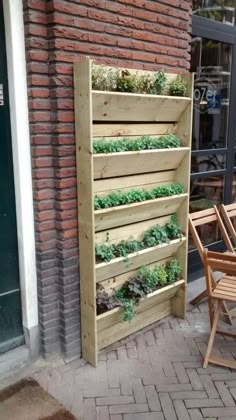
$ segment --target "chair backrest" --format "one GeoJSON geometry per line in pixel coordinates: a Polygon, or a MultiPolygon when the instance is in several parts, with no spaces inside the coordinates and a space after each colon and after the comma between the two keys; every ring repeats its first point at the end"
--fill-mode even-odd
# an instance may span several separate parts
{"type": "MultiPolygon", "coordinates": [[[[213,290],[212,276],[212,272],[216,271],[218,272],[222,272],[226,275],[230,276],[231,282],[236,282],[236,255],[231,253],[231,254],[222,253],[209,251],[206,249],[204,249],[203,254],[203,259],[206,277],[207,286],[208,294],[211,295],[213,290]]],[[[222,298],[223,300],[224,296],[223,294],[222,298]]]]}
{"type": "Polygon", "coordinates": [[[236,203],[232,203],[234,204],[224,205],[222,204],[220,207],[220,211],[223,219],[227,227],[234,246],[236,246],[236,232],[233,224],[231,218],[236,216],[236,203]]]}
{"type": "Polygon", "coordinates": [[[216,206],[213,206],[212,208],[197,212],[189,214],[189,229],[202,261],[204,264],[204,259],[203,255],[204,251],[204,247],[201,240],[196,228],[199,226],[202,226],[215,221],[222,235],[223,240],[228,252],[235,252],[231,242],[222,220],[220,216],[219,212],[216,206]]]}

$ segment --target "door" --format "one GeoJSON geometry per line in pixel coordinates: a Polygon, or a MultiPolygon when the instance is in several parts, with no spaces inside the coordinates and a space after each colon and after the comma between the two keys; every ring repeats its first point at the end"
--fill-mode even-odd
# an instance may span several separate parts
{"type": "Polygon", "coordinates": [[[21,344],[23,340],[21,312],[21,301],[19,279],[18,254],[16,221],[15,198],[11,141],[10,114],[8,92],[6,53],[3,11],[2,1],[0,0],[0,354],[21,344]]]}
{"type": "MultiPolygon", "coordinates": [[[[202,16],[206,12],[212,14],[215,10],[213,6],[217,6],[215,2],[208,3],[195,0],[194,12],[201,13],[201,16],[193,15],[193,28],[191,52],[191,70],[194,74],[194,100],[192,144],[190,205],[190,213],[202,210],[223,203],[229,204],[236,199],[236,180],[234,176],[235,126],[235,96],[236,80],[235,76],[236,60],[236,29],[233,25],[234,21],[230,26],[222,23],[224,15],[216,14],[221,22],[212,21],[202,16]]],[[[199,234],[204,245],[211,249],[222,251],[224,246],[217,228],[212,222],[203,230],[199,230],[199,234]]],[[[189,242],[189,273],[193,272],[202,267],[198,253],[190,235],[189,242]]],[[[231,7],[230,12],[235,12],[235,8],[231,7]]]]}

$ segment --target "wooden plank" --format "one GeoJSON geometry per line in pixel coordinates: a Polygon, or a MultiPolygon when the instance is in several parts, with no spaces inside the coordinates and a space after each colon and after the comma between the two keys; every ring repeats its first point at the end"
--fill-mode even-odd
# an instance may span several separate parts
{"type": "Polygon", "coordinates": [[[191,102],[191,98],[179,97],[160,95],[149,95],[129,93],[92,91],[93,105],[93,121],[100,121],[149,122],[177,122],[190,102],[191,102]]]}
{"type": "Polygon", "coordinates": [[[176,213],[180,205],[188,198],[188,194],[184,194],[177,196],[165,197],[127,205],[119,206],[108,209],[106,209],[95,211],[95,231],[97,232],[112,228],[126,225],[171,214],[176,213]]]}
{"type": "Polygon", "coordinates": [[[133,137],[144,135],[151,135],[149,136],[162,135],[171,133],[175,133],[177,125],[174,123],[165,123],[163,124],[159,123],[149,124],[151,123],[141,124],[134,124],[130,123],[130,124],[126,123],[122,124],[116,123],[110,124],[93,124],[93,136],[94,140],[97,138],[108,137],[112,138],[113,137],[118,137],[135,136],[133,137]]]}
{"type": "Polygon", "coordinates": [[[182,283],[181,279],[180,281],[172,285],[166,287],[152,294],[148,295],[148,297],[142,300],[137,308],[136,315],[130,323],[122,321],[122,311],[121,309],[110,311],[110,312],[97,317],[98,333],[98,343],[99,349],[103,348],[122,338],[127,336],[162,318],[171,314],[172,306],[171,301],[173,297],[182,283]]]}
{"type": "Polygon", "coordinates": [[[189,148],[180,148],[176,149],[148,150],[143,151],[133,152],[112,153],[108,155],[104,154],[100,154],[94,155],[94,179],[109,178],[113,177],[138,174],[154,172],[168,170],[172,170],[177,168],[184,157],[189,152],[189,148]]]}
{"type": "Polygon", "coordinates": [[[97,334],[96,311],[95,263],[94,225],[93,182],[93,159],[91,158],[92,148],[92,120],[91,75],[91,63],[88,59],[74,65],[74,71],[75,95],[76,145],[77,167],[77,182],[79,201],[79,234],[80,266],[81,318],[82,354],[85,359],[95,367],[97,364],[97,334]]]}
{"type": "Polygon", "coordinates": [[[156,263],[172,255],[176,252],[178,248],[184,245],[186,241],[186,237],[182,239],[177,239],[172,241],[168,244],[163,244],[153,247],[142,250],[136,253],[129,254],[128,261],[126,261],[121,257],[114,259],[107,263],[100,263],[96,265],[96,281],[99,282],[116,276],[138,268],[144,265],[149,265],[153,263],[156,263]]]}
{"type": "Polygon", "coordinates": [[[138,240],[142,238],[145,231],[157,225],[163,226],[170,221],[170,215],[165,216],[136,223],[131,224],[128,226],[119,227],[109,230],[109,232],[105,231],[97,232],[95,235],[95,242],[99,244],[105,243],[108,244],[117,243],[121,241],[121,240],[136,239],[138,240]]]}
{"type": "Polygon", "coordinates": [[[124,176],[115,178],[111,178],[99,180],[94,181],[94,193],[100,196],[104,196],[121,189],[125,191],[132,189],[138,189],[149,190],[161,185],[169,185],[173,183],[175,178],[175,170],[170,170],[172,171],[157,172],[139,175],[124,176]]]}

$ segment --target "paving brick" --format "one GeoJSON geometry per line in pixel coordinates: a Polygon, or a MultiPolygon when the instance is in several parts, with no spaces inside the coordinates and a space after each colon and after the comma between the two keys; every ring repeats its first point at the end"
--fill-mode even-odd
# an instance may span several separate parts
{"type": "Polygon", "coordinates": [[[215,385],[223,402],[225,406],[231,407],[235,406],[235,402],[226,386],[224,382],[217,382],[216,380],[215,385]]]}
{"type": "Polygon", "coordinates": [[[166,384],[162,384],[156,385],[156,387],[158,392],[185,392],[193,390],[190,384],[173,384],[169,383],[168,385],[166,384]]]}
{"type": "Polygon", "coordinates": [[[205,391],[193,391],[193,390],[191,391],[174,392],[170,392],[170,395],[173,400],[182,399],[180,400],[195,399],[207,398],[207,395],[205,391]]]}
{"type": "Polygon", "coordinates": [[[181,420],[191,420],[188,412],[183,401],[179,400],[175,400],[177,401],[174,401],[174,405],[178,419],[181,420]]]}
{"type": "Polygon", "coordinates": [[[137,359],[138,357],[138,353],[136,347],[132,347],[127,349],[127,354],[129,359],[137,359]]]}
{"type": "Polygon", "coordinates": [[[177,418],[175,410],[172,402],[170,397],[168,393],[160,393],[159,396],[161,404],[162,409],[165,417],[165,420],[177,420],[177,418]]]}
{"type": "Polygon", "coordinates": [[[154,413],[147,413],[129,414],[125,414],[124,416],[124,420],[165,420],[163,414],[161,413],[156,413],[152,412],[154,413]]]}
{"type": "Polygon", "coordinates": [[[126,348],[119,348],[121,349],[117,349],[117,356],[119,360],[127,360],[128,356],[127,357],[127,352],[126,348]]]}
{"type": "Polygon", "coordinates": [[[110,416],[110,420],[122,420],[122,415],[118,414],[116,415],[112,415],[110,416]]]}
{"type": "Polygon", "coordinates": [[[89,398],[84,400],[84,420],[96,420],[97,418],[97,413],[96,409],[95,400],[94,398],[89,398]]]}
{"type": "Polygon", "coordinates": [[[120,395],[120,389],[118,388],[109,388],[103,389],[99,386],[98,386],[95,388],[89,389],[84,391],[84,397],[87,398],[105,397],[118,396],[120,395]]]}
{"type": "Polygon", "coordinates": [[[103,406],[108,405],[106,406],[122,404],[127,404],[134,403],[134,401],[133,397],[129,396],[112,396],[110,397],[97,398],[96,401],[96,405],[99,406],[103,406]]]}
{"type": "Polygon", "coordinates": [[[134,398],[136,403],[145,403],[147,402],[146,395],[143,384],[142,384],[141,380],[139,380],[134,382],[132,388],[133,388],[133,392],[134,398]]]}
{"type": "Polygon", "coordinates": [[[154,385],[161,386],[159,385],[165,386],[163,385],[169,384],[171,385],[176,384],[180,385],[182,384],[178,384],[178,380],[177,377],[167,377],[154,375],[150,375],[148,376],[143,378],[143,381],[144,385],[154,385]]]}
{"type": "Polygon", "coordinates": [[[102,407],[97,407],[97,420],[110,420],[108,407],[104,406],[102,407]]]}
{"type": "Polygon", "coordinates": [[[219,407],[217,408],[204,408],[202,409],[202,413],[204,417],[233,417],[235,420],[236,416],[236,407],[219,407]]]}
{"type": "Polygon", "coordinates": [[[185,400],[186,407],[189,408],[199,408],[216,407],[220,407],[224,406],[223,401],[222,403],[221,399],[187,399],[189,400],[185,400]]]}
{"type": "Polygon", "coordinates": [[[161,411],[161,407],[159,398],[154,386],[150,385],[151,386],[145,386],[145,390],[148,403],[150,411],[161,411]]]}
{"type": "Polygon", "coordinates": [[[198,374],[196,370],[194,369],[187,369],[187,374],[190,380],[190,382],[192,386],[193,390],[199,391],[197,390],[202,390],[204,389],[198,374]]]}
{"type": "Polygon", "coordinates": [[[182,384],[185,384],[190,382],[189,379],[188,374],[187,376],[186,370],[183,364],[184,363],[178,362],[180,363],[173,363],[174,369],[179,382],[182,384]]]}
{"type": "Polygon", "coordinates": [[[204,420],[204,419],[199,409],[190,409],[189,411],[188,409],[190,416],[191,420],[204,420]]]}
{"type": "Polygon", "coordinates": [[[146,404],[127,404],[125,405],[116,405],[110,406],[110,414],[124,414],[133,413],[148,412],[148,405],[146,404]]]}
{"type": "Polygon", "coordinates": [[[230,391],[235,401],[236,401],[236,388],[230,388],[230,391]]]}
{"type": "Polygon", "coordinates": [[[204,388],[207,393],[209,398],[218,398],[219,396],[218,392],[217,391],[213,381],[212,380],[210,375],[202,375],[200,377],[201,383],[202,383],[204,388]]]}

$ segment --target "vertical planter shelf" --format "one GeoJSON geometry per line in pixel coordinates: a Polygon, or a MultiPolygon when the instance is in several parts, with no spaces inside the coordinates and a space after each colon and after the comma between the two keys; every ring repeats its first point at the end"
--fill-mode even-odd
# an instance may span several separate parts
{"type": "MultiPolygon", "coordinates": [[[[190,158],[192,107],[192,78],[190,74],[182,75],[188,84],[188,97],[164,96],[113,92],[93,91],[91,85],[91,60],[86,59],[75,65],[74,71],[78,196],[80,265],[82,339],[83,357],[96,367],[98,350],[170,314],[181,317],[185,317],[185,298],[187,271],[187,219],[189,199],[190,158]],[[96,310],[96,283],[101,283],[106,289],[120,287],[143,266],[152,266],[158,262],[162,264],[169,261],[172,257],[176,257],[182,266],[182,278],[174,283],[153,292],[141,300],[134,318],[129,322],[122,321],[122,310],[118,307],[97,317],[96,310]],[[155,247],[147,248],[129,255],[128,262],[121,257],[113,259],[109,262],[95,263],[95,244],[117,243],[123,240],[142,238],[145,231],[158,224],[162,226],[168,222],[173,214],[177,214],[183,237],[155,247]],[[159,149],[101,154],[93,154],[93,140],[103,138],[134,137],[149,135],[155,137],[171,133],[176,134],[181,140],[181,148],[159,149]],[[94,210],[94,195],[103,196],[119,190],[142,189],[146,190],[179,182],[184,188],[184,193],[100,210],[94,210]]],[[[173,79],[173,75],[168,76],[173,79]]]]}

